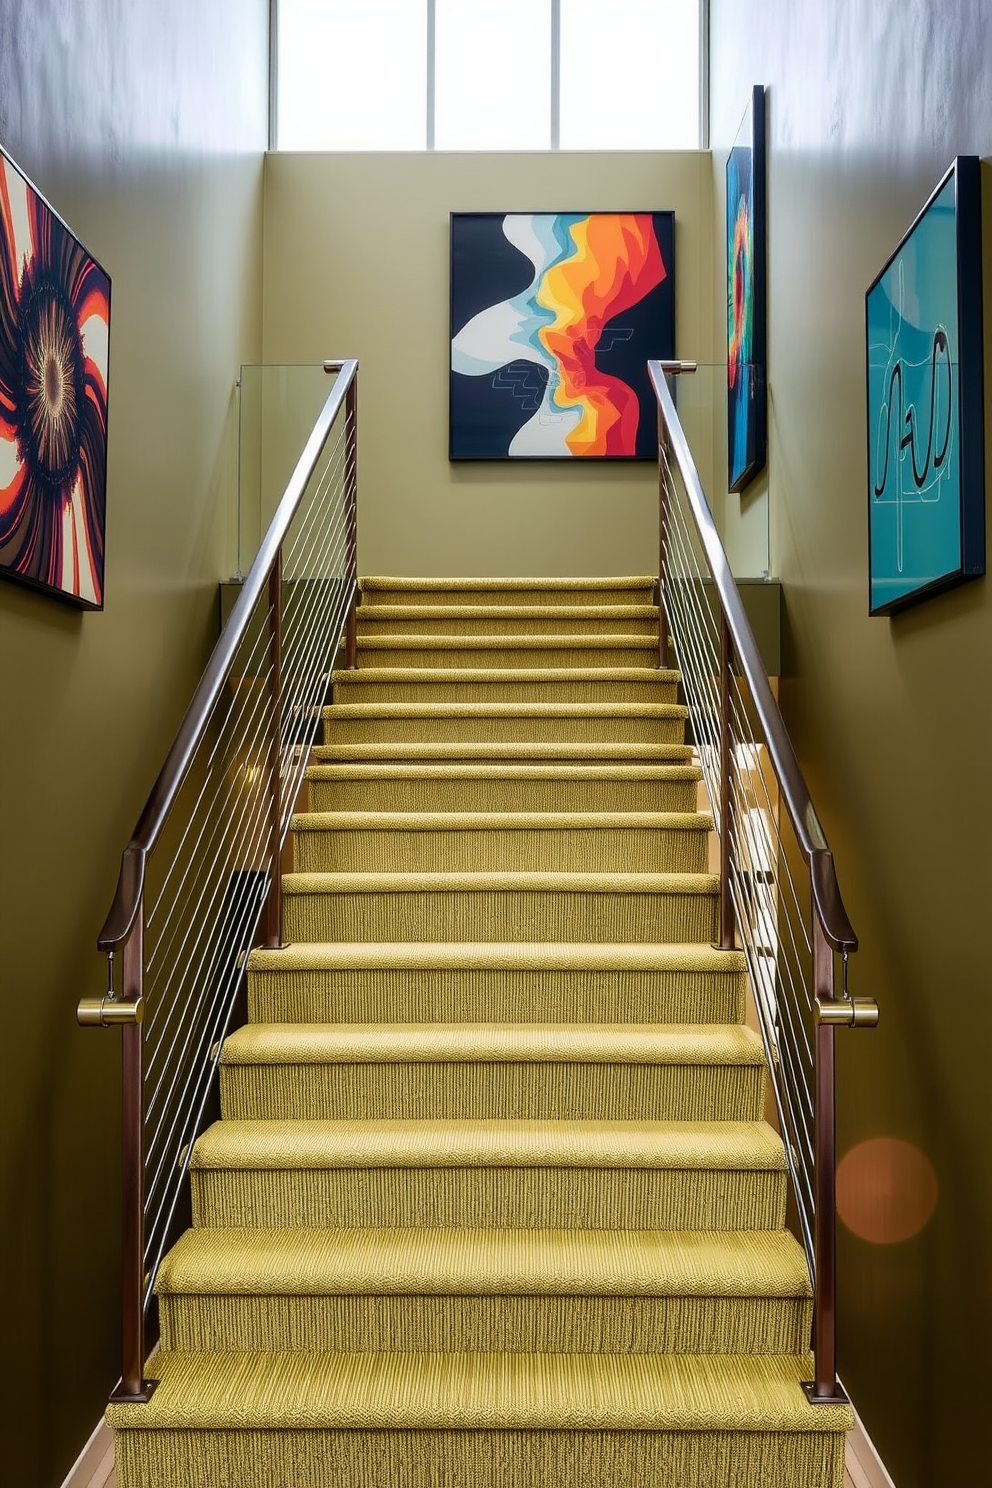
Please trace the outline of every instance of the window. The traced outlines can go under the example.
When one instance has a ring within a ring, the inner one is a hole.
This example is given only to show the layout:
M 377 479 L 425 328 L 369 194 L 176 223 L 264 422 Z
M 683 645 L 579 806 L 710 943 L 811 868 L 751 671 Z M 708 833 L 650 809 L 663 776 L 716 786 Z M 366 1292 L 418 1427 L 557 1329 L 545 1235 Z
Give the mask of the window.
M 275 58 L 275 147 L 286 150 L 405 150 L 686 149 L 700 145 L 705 0 L 358 0 L 276 0 Z

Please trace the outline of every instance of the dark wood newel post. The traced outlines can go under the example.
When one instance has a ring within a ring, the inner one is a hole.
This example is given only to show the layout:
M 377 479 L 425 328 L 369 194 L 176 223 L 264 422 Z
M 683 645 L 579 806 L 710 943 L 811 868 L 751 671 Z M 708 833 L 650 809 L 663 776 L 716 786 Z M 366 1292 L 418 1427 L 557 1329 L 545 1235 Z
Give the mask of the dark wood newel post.
M 808 1393 L 812 1401 L 827 1402 L 846 1398 L 838 1385 L 836 1349 L 836 1148 L 835 1119 L 835 1027 L 823 1019 L 815 1027 L 815 1098 L 814 1117 L 815 1185 L 814 1243 L 815 1261 L 814 1306 L 814 1342 L 815 1378 Z M 814 1009 L 820 1004 L 832 1002 L 834 995 L 833 953 L 815 906 L 813 912 L 813 977 Z
M 346 667 L 350 670 L 357 669 L 357 607 L 359 600 L 358 587 L 357 538 L 357 464 L 358 442 L 357 377 L 356 371 L 346 393 L 346 443 L 347 449 L 346 490 L 348 540 L 348 579 L 353 588 L 346 624 Z
M 281 845 L 281 768 L 282 686 L 282 551 L 280 546 L 269 577 L 271 690 L 270 772 L 270 812 L 269 849 L 272 868 L 265 916 L 265 944 L 267 948 L 278 948 L 282 943 Z
M 659 645 L 659 669 L 666 669 L 669 664 L 669 629 L 666 606 L 668 575 L 667 553 L 668 501 L 667 473 L 669 448 L 668 434 L 662 411 L 659 405 L 657 420 L 658 435 L 659 505 L 659 554 L 658 575 Z
M 140 1021 L 125 1023 L 121 1030 L 122 1042 L 122 1381 L 113 1400 L 146 1402 L 155 1384 L 144 1380 L 145 1346 L 144 1309 L 143 1303 L 144 1269 L 143 1029 Z M 124 946 L 122 1000 L 141 1010 L 143 994 L 144 903 L 141 898 L 132 931 Z
M 720 889 L 720 947 L 725 950 L 734 949 L 736 941 L 736 920 L 731 892 L 732 834 L 733 829 L 732 780 L 733 763 L 731 723 L 731 704 L 733 645 L 726 614 L 721 609 L 720 632 L 720 780 L 719 803 Z

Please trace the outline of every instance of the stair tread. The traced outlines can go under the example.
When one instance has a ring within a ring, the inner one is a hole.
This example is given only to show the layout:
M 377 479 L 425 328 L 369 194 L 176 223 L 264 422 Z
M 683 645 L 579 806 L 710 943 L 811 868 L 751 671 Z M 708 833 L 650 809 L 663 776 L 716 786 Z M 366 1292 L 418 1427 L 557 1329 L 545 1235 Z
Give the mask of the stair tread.
M 360 588 L 362 595 L 377 591 L 393 592 L 407 590 L 420 592 L 469 590 L 510 592 L 543 589 L 554 591 L 587 591 L 601 589 L 627 590 L 653 588 L 657 581 L 657 576 L 645 575 L 555 577 L 547 576 L 446 576 L 429 578 L 421 576 L 371 575 L 361 577 Z
M 367 679 L 375 683 L 386 681 L 402 682 L 420 686 L 432 683 L 459 683 L 468 686 L 489 682 L 524 681 L 529 684 L 541 682 L 573 683 L 628 681 L 670 686 L 681 680 L 678 671 L 646 667 L 610 667 L 579 668 L 466 668 L 388 667 L 335 671 L 332 678 L 335 685 L 356 685 Z
M 719 892 L 719 876 L 708 873 L 607 873 L 518 871 L 492 872 L 388 872 L 344 873 L 330 872 L 286 873 L 282 878 L 283 893 L 290 895 L 328 893 L 337 894 L 435 892 L 514 892 L 655 894 L 713 896 Z
M 297 813 L 292 819 L 293 832 L 338 831 L 460 831 L 569 830 L 648 829 L 710 832 L 713 828 L 713 819 L 709 813 L 659 812 L 466 812 L 385 812 L 334 811 Z
M 477 1024 L 359 1024 L 349 1025 L 282 1023 L 245 1025 L 224 1040 L 220 1061 L 225 1065 L 320 1064 L 371 1062 L 407 1063 L 440 1062 L 689 1064 L 693 1065 L 764 1065 L 761 1037 L 743 1025 L 579 1025 L 524 1023 L 509 1025 Z
M 322 716 L 327 721 L 379 720 L 386 719 L 475 718 L 496 720 L 509 718 L 594 719 L 624 718 L 685 719 L 689 713 L 684 704 L 633 702 L 543 702 L 539 703 L 511 702 L 377 702 L 335 703 L 324 708 Z M 424 679 L 426 672 L 402 668 L 402 676 L 405 681 L 412 672 Z M 461 674 L 453 670 L 440 673 L 443 680 L 458 679 Z M 487 678 L 500 678 L 506 669 L 500 669 L 484 673 Z M 354 679 L 358 673 L 343 673 L 336 675 Z M 377 669 L 377 678 L 381 680 L 386 669 Z M 592 672 L 587 670 L 578 674 L 588 679 Z M 641 675 L 644 669 L 630 669 Z M 555 671 L 548 677 L 557 677 L 559 673 Z
M 619 1231 L 406 1228 L 337 1230 L 311 1227 L 278 1229 L 193 1229 L 185 1232 L 162 1265 L 155 1290 L 161 1295 L 195 1294 L 246 1295 L 521 1295 L 665 1297 L 684 1295 L 714 1297 L 808 1298 L 812 1292 L 802 1249 L 788 1231 Z
M 366 1167 L 565 1167 L 681 1169 L 689 1167 L 725 1171 L 785 1171 L 782 1140 L 766 1122 L 742 1122 L 483 1120 L 440 1118 L 432 1120 L 225 1120 L 214 1123 L 194 1143 L 189 1166 L 196 1171 L 236 1168 L 263 1170 L 362 1168 Z
M 371 651 L 395 649 L 428 650 L 533 650 L 562 649 L 591 650 L 609 648 L 646 651 L 656 657 L 658 648 L 657 639 L 648 635 L 632 635 L 624 633 L 548 633 L 508 635 L 438 635 L 427 633 L 399 632 L 391 635 L 359 637 L 359 648 Z
M 744 974 L 747 962 L 741 951 L 727 951 L 699 942 L 653 944 L 645 943 L 540 942 L 355 942 L 307 942 L 275 949 L 253 949 L 247 962 L 250 970 L 280 972 L 292 969 L 346 969 L 392 967 L 411 969 L 548 969 L 656 971 L 687 970 L 705 974 L 719 973 Z
M 592 605 L 533 604 L 516 606 L 506 605 L 409 605 L 364 603 L 359 607 L 358 618 L 360 624 L 367 621 L 420 619 L 461 621 L 470 620 L 495 620 L 560 619 L 564 620 L 655 619 L 658 615 L 658 607 L 650 604 Z
M 390 1353 L 362 1354 L 201 1354 L 160 1352 L 149 1362 L 147 1373 L 161 1382 L 146 1405 L 110 1405 L 106 1415 L 111 1426 L 141 1430 L 306 1429 L 544 1429 L 686 1431 L 844 1432 L 854 1425 L 853 1411 L 842 1405 L 810 1406 L 798 1384 L 812 1376 L 812 1355 L 594 1355 Z
M 701 767 L 690 764 L 605 764 L 585 765 L 566 763 L 542 764 L 464 764 L 348 763 L 309 766 L 306 771 L 307 780 L 326 781 L 431 779 L 441 781 L 484 779 L 511 782 L 524 780 L 601 781 L 629 782 L 642 781 L 698 781 L 702 779 Z
M 403 762 L 437 760 L 486 760 L 495 763 L 517 760 L 537 763 L 545 760 L 558 762 L 597 761 L 618 764 L 640 762 L 688 763 L 692 757 L 691 746 L 671 744 L 633 743 L 493 741 L 480 740 L 460 742 L 359 743 L 315 746 L 311 755 L 321 764 L 344 762 L 360 763 Z

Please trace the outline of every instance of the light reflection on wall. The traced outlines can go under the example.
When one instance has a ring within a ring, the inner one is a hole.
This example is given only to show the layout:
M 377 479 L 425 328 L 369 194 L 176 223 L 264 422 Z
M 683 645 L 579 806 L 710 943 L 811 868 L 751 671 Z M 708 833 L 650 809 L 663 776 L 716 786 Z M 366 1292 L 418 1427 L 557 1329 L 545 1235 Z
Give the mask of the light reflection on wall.
M 932 1163 L 918 1147 L 904 1140 L 880 1136 L 863 1142 L 846 1152 L 837 1169 L 837 1209 L 842 1222 L 858 1237 L 878 1245 L 891 1245 L 912 1238 L 926 1226 L 935 1211 L 938 1199 L 938 1182 Z

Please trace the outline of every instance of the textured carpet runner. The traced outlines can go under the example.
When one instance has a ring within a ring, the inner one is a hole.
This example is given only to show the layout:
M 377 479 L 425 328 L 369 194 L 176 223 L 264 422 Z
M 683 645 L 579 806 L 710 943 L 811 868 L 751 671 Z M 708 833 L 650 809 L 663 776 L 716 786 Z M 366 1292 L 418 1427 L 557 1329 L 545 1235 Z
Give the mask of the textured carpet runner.
M 841 1488 L 847 1408 L 808 1406 L 798 1382 L 810 1376 L 811 1291 L 802 1251 L 785 1228 L 786 1174 L 781 1140 L 763 1120 L 766 1078 L 760 1041 L 745 1025 L 745 967 L 740 955 L 716 951 L 717 881 L 707 870 L 710 818 L 696 810 L 700 773 L 684 743 L 676 674 L 657 671 L 657 615 L 648 578 L 595 580 L 365 580 L 360 615 L 360 670 L 338 675 L 308 783 L 308 809 L 294 819 L 294 872 L 285 877 L 285 949 L 254 952 L 249 963 L 250 1023 L 227 1038 L 221 1060 L 221 1119 L 196 1142 L 191 1163 L 194 1224 L 166 1258 L 157 1281 L 163 1345 L 148 1369 L 161 1383 L 147 1406 L 111 1406 L 120 1488 L 542 1488 L 559 1482 L 601 1488 Z

